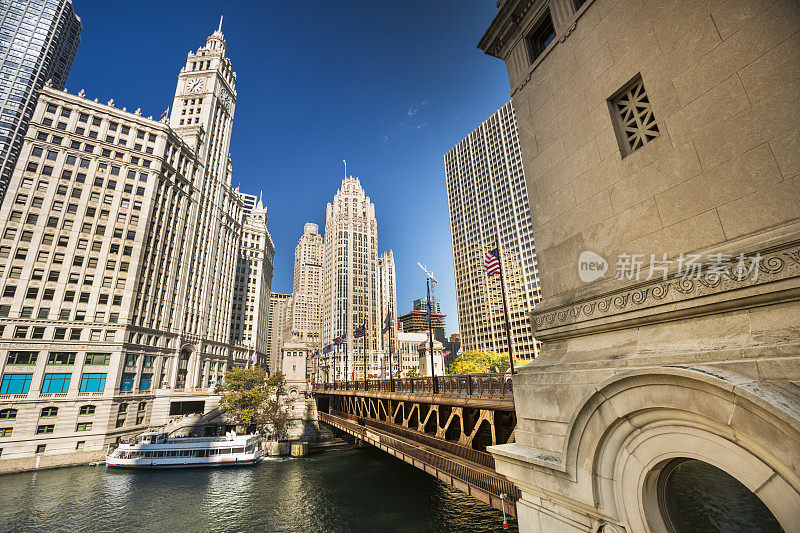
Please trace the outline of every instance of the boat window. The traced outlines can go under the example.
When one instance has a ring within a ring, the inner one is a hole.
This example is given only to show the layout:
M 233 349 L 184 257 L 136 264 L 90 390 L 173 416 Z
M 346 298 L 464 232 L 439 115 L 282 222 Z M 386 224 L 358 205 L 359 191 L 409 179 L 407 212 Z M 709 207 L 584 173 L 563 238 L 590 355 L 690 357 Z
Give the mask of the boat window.
M 244 453 L 244 448 L 240 448 L 242 447 L 238 448 L 233 448 L 233 450 L 232 450 L 234 454 L 240 453 Z
M 157 451 L 159 452 L 155 452 L 157 457 L 165 457 L 165 452 L 163 451 Z
M 183 457 L 188 457 L 192 456 L 193 451 L 191 450 L 181 450 L 180 452 L 180 456 Z
M 177 451 L 168 451 L 167 456 L 168 457 L 177 457 L 179 452 Z
M 144 453 L 144 457 L 148 458 L 153 456 L 153 452 L 151 451 L 147 451 L 145 452 Z
M 220 454 L 223 455 L 227 455 L 231 453 L 231 449 L 229 448 L 224 448 L 220 449 Z
M 255 446 L 251 445 L 246 448 L 246 453 L 252 453 L 254 449 L 254 447 Z

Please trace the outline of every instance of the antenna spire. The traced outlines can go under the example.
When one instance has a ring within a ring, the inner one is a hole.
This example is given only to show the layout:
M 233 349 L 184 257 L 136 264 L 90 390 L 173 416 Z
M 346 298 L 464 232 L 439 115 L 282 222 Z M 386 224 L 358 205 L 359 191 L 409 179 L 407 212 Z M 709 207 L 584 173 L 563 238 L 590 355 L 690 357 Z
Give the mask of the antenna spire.
M 344 178 L 347 179 L 347 171 L 346 169 L 347 165 L 346 160 L 343 159 L 344 169 Z
M 221 32 L 222 23 L 223 19 L 223 15 L 221 15 L 219 24 L 218 31 Z

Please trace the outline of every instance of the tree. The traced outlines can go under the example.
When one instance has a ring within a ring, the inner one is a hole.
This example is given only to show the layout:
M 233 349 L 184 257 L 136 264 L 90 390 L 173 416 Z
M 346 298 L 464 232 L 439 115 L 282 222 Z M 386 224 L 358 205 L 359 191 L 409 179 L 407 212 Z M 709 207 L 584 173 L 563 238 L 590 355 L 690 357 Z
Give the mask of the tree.
M 406 373 L 406 377 L 409 378 L 415 377 L 419 377 L 418 369 L 415 367 L 411 367 Z
M 253 427 L 262 433 L 271 432 L 281 438 L 285 433 L 288 420 L 288 415 L 279 397 L 286 380 L 281 372 L 277 372 L 268 378 L 265 370 L 257 367 L 247 368 L 233 367 L 226 372 L 223 381 L 217 383 L 216 392 L 222 396 L 221 405 L 231 414 L 238 425 Z
M 447 369 L 447 374 L 467 374 L 508 372 L 510 368 L 509 356 L 508 353 L 500 353 L 492 351 L 485 352 L 475 351 L 465 352 L 454 361 Z M 516 367 L 524 366 L 528 362 L 514 358 Z

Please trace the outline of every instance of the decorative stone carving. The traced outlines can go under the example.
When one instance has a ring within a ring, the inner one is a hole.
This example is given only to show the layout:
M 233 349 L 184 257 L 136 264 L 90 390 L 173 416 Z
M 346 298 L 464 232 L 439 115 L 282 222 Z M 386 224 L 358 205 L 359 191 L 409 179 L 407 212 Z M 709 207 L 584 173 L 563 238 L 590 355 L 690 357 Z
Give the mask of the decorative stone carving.
M 790 248 L 762 254 L 758 266 L 758 279 L 752 279 L 752 274 L 745 267 L 734 262 L 717 268 L 712 272 L 707 272 L 698 278 L 680 277 L 676 276 L 668 280 L 658 279 L 631 289 L 562 307 L 534 315 L 535 328 L 539 331 L 551 328 L 564 326 L 617 314 L 714 294 L 772 282 L 782 279 L 800 275 L 800 249 L 795 242 Z

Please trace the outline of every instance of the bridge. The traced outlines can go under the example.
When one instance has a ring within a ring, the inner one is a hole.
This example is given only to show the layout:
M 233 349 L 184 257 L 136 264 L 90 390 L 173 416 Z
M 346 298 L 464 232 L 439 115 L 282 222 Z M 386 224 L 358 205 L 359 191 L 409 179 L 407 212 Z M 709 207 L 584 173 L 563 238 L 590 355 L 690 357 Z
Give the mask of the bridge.
M 485 450 L 487 446 L 513 442 L 516 423 L 511 374 L 492 374 L 453 375 L 385 380 L 338 381 L 329 383 L 315 383 L 313 389 L 320 420 L 339 430 L 376 447 L 436 477 L 440 480 L 516 517 L 516 502 L 520 496 L 519 489 L 505 477 L 497 473 L 492 455 Z

